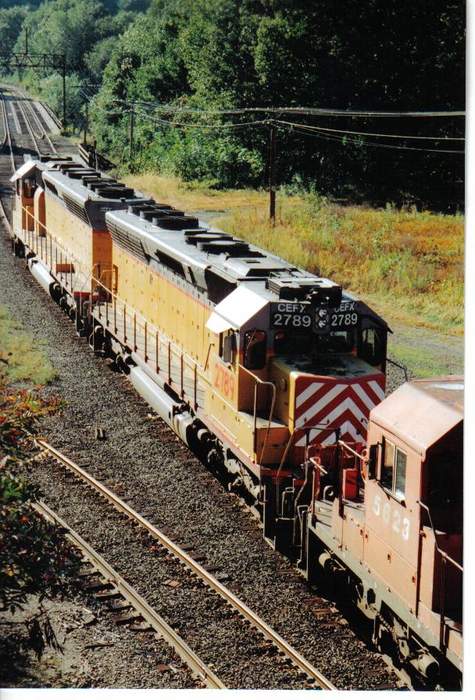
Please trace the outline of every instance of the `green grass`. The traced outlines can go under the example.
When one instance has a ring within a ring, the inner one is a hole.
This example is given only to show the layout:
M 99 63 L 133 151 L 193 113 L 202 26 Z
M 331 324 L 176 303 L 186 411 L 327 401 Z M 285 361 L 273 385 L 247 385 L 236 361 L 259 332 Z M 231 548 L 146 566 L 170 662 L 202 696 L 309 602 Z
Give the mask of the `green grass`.
M 391 206 L 381 209 L 358 206 L 343 206 L 332 203 L 317 194 L 294 196 L 278 193 L 276 224 L 272 227 L 268 220 L 268 196 L 264 191 L 244 190 L 216 191 L 198 183 L 184 183 L 176 178 L 146 174 L 124 178 L 128 184 L 161 200 L 190 211 L 205 211 L 204 219 L 211 211 L 214 224 L 235 235 L 258 245 L 312 272 L 330 277 L 348 289 L 361 295 L 385 314 L 414 325 L 423 326 L 457 335 L 462 335 L 464 318 L 464 220 L 462 215 L 447 216 L 424 212 L 398 210 Z
M 390 347 L 390 357 L 399 363 L 411 369 L 412 374 L 418 378 L 425 378 L 444 375 L 453 373 L 453 371 L 449 370 L 444 362 L 436 359 L 433 355 L 428 356 L 424 348 L 413 347 L 403 343 L 392 343 Z
M 24 330 L 20 323 L 13 319 L 5 307 L 0 305 L 0 372 L 11 382 L 27 382 L 37 385 L 45 385 L 55 377 L 56 373 L 43 348 L 28 334 Z

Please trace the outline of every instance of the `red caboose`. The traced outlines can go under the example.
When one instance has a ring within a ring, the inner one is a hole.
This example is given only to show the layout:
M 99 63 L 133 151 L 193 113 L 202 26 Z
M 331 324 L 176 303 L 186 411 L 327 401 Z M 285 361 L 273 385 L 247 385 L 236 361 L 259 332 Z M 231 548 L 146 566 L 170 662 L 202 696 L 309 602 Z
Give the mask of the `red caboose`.
M 313 494 L 308 517 L 307 570 L 311 579 L 319 564 L 334 575 L 345 574 L 351 582 L 357 605 L 374 623 L 374 640 L 380 648 L 395 657 L 401 665 L 408 665 L 430 680 L 454 675 L 459 678 L 462 667 L 462 611 L 463 379 L 459 377 L 444 377 L 430 380 L 417 380 L 406 383 L 371 411 L 368 432 L 368 456 L 361 457 L 342 441 L 313 460 Z

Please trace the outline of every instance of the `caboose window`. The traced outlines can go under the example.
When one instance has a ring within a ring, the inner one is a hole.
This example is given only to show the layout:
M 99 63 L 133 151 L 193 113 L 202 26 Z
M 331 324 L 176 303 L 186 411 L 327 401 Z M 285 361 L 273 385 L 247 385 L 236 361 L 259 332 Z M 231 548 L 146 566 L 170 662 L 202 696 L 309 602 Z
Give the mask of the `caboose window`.
M 398 498 L 404 498 L 405 494 L 406 473 L 406 469 L 407 457 L 405 453 L 400 450 L 401 449 L 396 448 L 396 457 L 395 472 L 394 489 L 395 493 Z
M 392 490 L 393 483 L 394 461 L 395 446 L 384 438 L 383 459 L 380 482 L 386 489 Z
M 381 469 L 380 483 L 386 489 L 392 493 L 400 500 L 404 499 L 405 495 L 406 472 L 407 456 L 403 451 L 398 448 L 391 442 L 383 438 L 383 457 Z

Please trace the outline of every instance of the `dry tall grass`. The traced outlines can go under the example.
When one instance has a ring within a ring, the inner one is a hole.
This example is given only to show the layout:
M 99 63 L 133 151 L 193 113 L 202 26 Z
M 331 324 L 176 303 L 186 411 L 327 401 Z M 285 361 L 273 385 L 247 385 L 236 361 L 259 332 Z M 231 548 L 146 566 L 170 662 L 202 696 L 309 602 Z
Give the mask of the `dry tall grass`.
M 9 314 L 5 307 L 0 305 L 0 374 L 6 376 L 10 382 L 25 381 L 38 385 L 46 384 L 54 378 L 56 373 L 45 353 L 23 329 Z
M 128 184 L 153 196 L 159 201 L 165 201 L 190 211 L 204 211 L 213 215 L 213 223 L 221 228 L 258 245 L 310 271 L 332 278 L 346 288 L 364 296 L 370 303 L 387 315 L 388 311 L 396 318 L 458 334 L 463 331 L 464 220 L 462 215 L 452 216 L 437 215 L 429 212 L 399 211 L 389 206 L 385 209 L 336 205 L 317 195 L 301 197 L 279 194 L 275 227 L 269 225 L 267 193 L 249 190 L 217 191 L 181 182 L 177 179 L 153 175 L 126 177 Z

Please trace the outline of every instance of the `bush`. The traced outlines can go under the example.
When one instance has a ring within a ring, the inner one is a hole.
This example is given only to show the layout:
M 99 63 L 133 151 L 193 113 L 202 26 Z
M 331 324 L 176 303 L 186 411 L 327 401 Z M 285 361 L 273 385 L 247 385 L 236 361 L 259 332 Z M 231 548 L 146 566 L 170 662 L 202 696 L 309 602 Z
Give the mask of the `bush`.
M 45 404 L 28 392 L 14 393 L 3 383 L 0 376 L 0 611 L 13 613 L 23 609 L 30 596 L 38 596 L 40 604 L 45 597 L 64 595 L 75 587 L 74 579 L 80 561 L 64 538 L 60 529 L 39 516 L 32 506 L 41 496 L 38 488 L 15 475 L 9 469 L 28 457 L 32 450 L 31 432 L 39 416 L 52 410 L 56 403 Z M 25 623 L 28 633 L 27 642 L 40 656 L 46 644 L 57 645 L 48 617 L 41 605 L 38 613 L 27 618 Z M 25 642 L 15 637 L 18 644 Z

